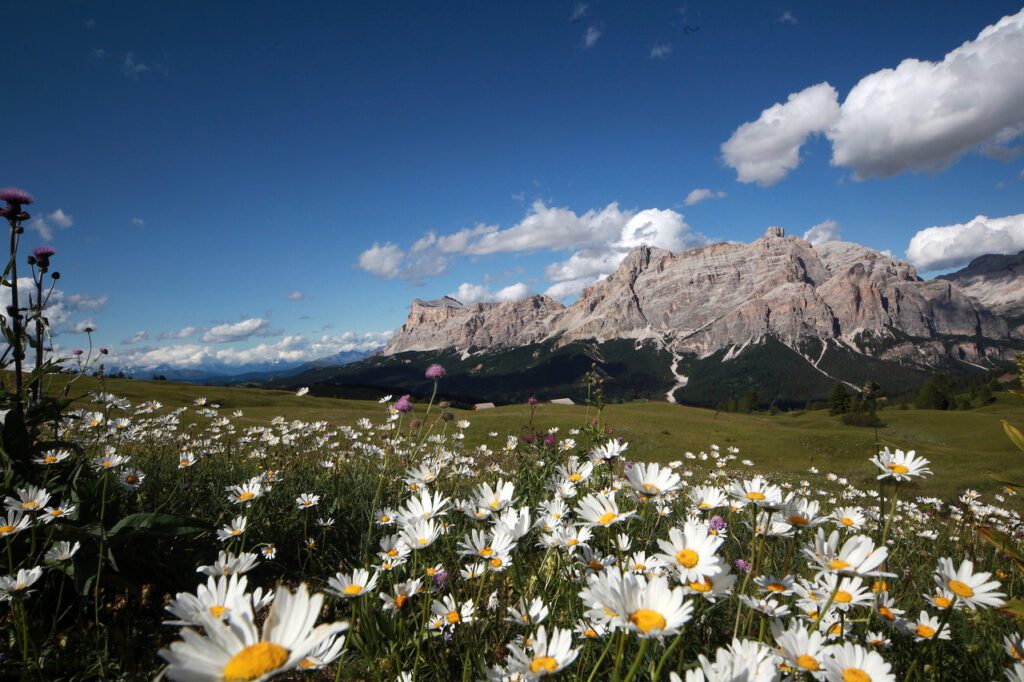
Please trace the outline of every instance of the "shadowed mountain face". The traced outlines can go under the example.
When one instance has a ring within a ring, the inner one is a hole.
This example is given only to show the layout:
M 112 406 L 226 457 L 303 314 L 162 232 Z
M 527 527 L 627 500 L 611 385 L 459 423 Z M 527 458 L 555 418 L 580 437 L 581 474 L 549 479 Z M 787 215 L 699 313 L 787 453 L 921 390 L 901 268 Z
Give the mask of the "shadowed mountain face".
M 501 386 L 514 393 L 527 390 L 508 378 L 517 371 L 507 360 L 516 356 L 523 372 L 545 364 L 549 376 L 562 359 L 588 351 L 603 368 L 602 353 L 615 356 L 615 372 L 608 371 L 610 395 L 666 399 L 708 404 L 751 388 L 794 405 L 824 397 L 835 380 L 858 386 L 871 379 L 895 390 L 909 390 L 935 370 L 978 371 L 1006 364 L 1023 345 L 1020 333 L 986 303 L 1011 298 L 1012 280 L 1019 281 L 1020 260 L 978 265 L 977 261 L 956 276 L 924 282 L 910 264 L 856 244 L 835 241 L 816 246 L 773 227 L 751 244 L 719 244 L 674 254 L 657 248 L 639 247 L 630 252 L 613 274 L 589 288 L 569 307 L 543 295 L 512 302 L 465 305 L 449 297 L 434 301 L 413 301 L 408 319 L 380 355 L 334 374 L 336 386 L 348 382 L 380 385 L 382 368 L 403 365 L 410 369 L 442 355 L 451 363 L 448 384 L 461 383 L 460 395 L 469 400 L 508 401 L 521 397 L 494 395 Z M 410 383 L 395 384 L 394 391 L 423 382 L 410 374 Z M 559 392 L 570 388 L 559 382 Z
M 954 273 L 940 276 L 939 279 L 951 282 L 967 295 L 1003 317 L 1015 327 L 1018 334 L 1024 336 L 1024 250 L 1019 253 L 1007 255 L 984 255 L 973 260 L 964 268 Z

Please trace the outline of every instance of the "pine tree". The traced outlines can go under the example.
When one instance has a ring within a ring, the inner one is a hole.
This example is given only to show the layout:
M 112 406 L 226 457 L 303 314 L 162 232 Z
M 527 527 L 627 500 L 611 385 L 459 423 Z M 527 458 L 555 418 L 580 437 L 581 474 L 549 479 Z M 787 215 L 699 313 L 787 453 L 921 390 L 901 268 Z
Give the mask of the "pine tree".
M 842 383 L 837 382 L 834 386 L 829 399 L 829 415 L 840 415 L 848 412 L 850 405 L 850 399 Z

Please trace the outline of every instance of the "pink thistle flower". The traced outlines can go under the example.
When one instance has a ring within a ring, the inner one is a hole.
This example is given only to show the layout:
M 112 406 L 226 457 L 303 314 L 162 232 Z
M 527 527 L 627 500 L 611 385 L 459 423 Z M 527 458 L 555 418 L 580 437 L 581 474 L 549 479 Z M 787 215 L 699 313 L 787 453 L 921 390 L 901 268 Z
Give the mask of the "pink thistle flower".
M 410 412 L 413 408 L 410 398 L 410 395 L 407 394 L 400 397 L 398 401 L 394 405 L 394 409 L 399 412 Z
M 443 378 L 446 373 L 445 369 L 439 364 L 431 364 L 427 369 L 425 373 L 426 378 L 431 379 L 437 380 Z
M 9 205 L 23 205 L 32 204 L 34 200 L 31 194 L 22 189 L 14 187 L 0 188 L 0 200 L 6 201 Z
M 55 255 L 55 251 L 52 247 L 46 246 L 40 246 L 42 247 L 37 247 L 33 250 L 33 254 L 38 260 L 47 259 Z
M 528 405 L 532 407 L 537 405 L 539 403 L 538 402 L 537 398 L 533 395 L 531 395 L 527 401 Z
M 72 355 L 78 357 L 82 355 L 84 351 L 80 349 L 76 349 L 72 351 Z

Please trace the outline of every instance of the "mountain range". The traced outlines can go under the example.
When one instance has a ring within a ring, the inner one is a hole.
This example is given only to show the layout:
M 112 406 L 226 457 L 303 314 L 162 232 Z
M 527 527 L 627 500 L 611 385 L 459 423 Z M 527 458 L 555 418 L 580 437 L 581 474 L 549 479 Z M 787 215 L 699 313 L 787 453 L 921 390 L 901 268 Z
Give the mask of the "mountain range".
M 343 367 L 322 366 L 290 376 L 288 381 L 318 385 L 319 392 L 344 394 L 349 389 L 428 392 L 422 371 L 430 362 L 442 362 L 448 370 L 444 388 L 452 398 L 468 401 L 511 402 L 535 393 L 540 397 L 583 397 L 581 378 L 595 362 L 604 376 L 607 396 L 617 399 L 648 398 L 709 405 L 750 390 L 785 405 L 824 398 L 837 380 L 856 388 L 873 379 L 890 392 L 909 392 L 935 371 L 981 372 L 1007 365 L 1024 346 L 1024 254 L 980 257 L 959 272 L 925 281 L 909 263 L 863 246 L 846 242 L 810 243 L 773 227 L 752 244 L 722 243 L 675 253 L 645 245 L 632 250 L 613 273 L 584 291 L 569 307 L 545 295 L 516 301 L 465 305 L 450 297 L 432 301 L 413 300 L 406 322 L 378 355 Z

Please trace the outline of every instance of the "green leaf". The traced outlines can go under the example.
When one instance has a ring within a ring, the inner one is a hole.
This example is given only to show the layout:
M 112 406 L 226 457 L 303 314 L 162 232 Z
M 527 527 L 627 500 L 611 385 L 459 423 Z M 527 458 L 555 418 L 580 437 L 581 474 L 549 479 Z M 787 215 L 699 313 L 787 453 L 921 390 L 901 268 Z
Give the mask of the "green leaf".
M 1002 424 L 1006 433 L 1012 442 L 1020 449 L 1024 452 L 1024 434 L 1006 420 L 1002 420 Z
M 1002 478 L 995 474 L 989 473 L 988 477 L 997 482 L 1003 485 L 1011 488 L 1015 488 L 1024 489 L 1024 483 L 1017 482 Z
M 1012 599 L 1008 603 L 999 609 L 1004 613 L 1018 619 L 1024 619 L 1024 600 L 1018 599 Z
M 200 520 L 181 517 L 169 514 L 152 512 L 148 513 L 137 513 L 126 516 L 113 526 L 107 534 L 108 539 L 138 533 L 144 530 L 147 535 L 156 534 L 172 536 L 192 534 L 208 530 L 207 524 Z
M 1020 570 L 1024 570 L 1024 555 L 1017 548 L 1015 543 L 1011 537 L 1007 534 L 990 527 L 979 527 L 978 532 L 981 537 L 1009 557 Z

